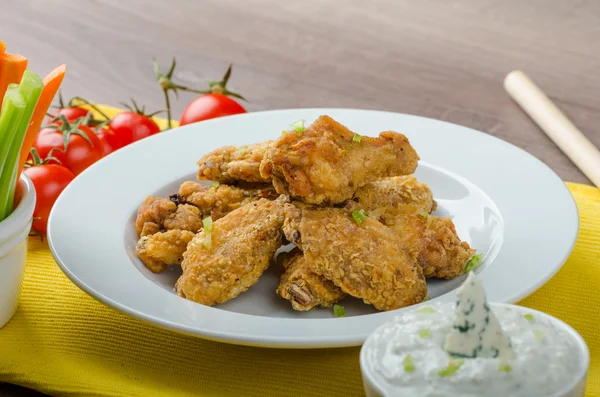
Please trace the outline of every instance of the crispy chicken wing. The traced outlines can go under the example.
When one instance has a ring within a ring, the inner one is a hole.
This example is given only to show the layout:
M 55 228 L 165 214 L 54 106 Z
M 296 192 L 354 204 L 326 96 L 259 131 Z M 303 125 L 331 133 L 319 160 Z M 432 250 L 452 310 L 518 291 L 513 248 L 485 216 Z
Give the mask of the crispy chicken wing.
M 260 143 L 238 147 L 239 146 L 227 146 L 219 148 L 202 157 L 197 163 L 199 167 L 198 175 L 198 179 L 203 180 L 211 180 L 223 183 L 230 183 L 237 180 L 252 182 L 270 182 L 270 178 L 261 176 L 259 169 L 260 165 L 265 153 L 271 146 L 274 141 L 266 141 Z
M 308 203 L 318 204 L 323 203 L 335 204 L 351 198 L 357 189 L 372 181 L 385 177 L 411 174 L 415 171 L 419 157 L 404 135 L 392 131 L 383 132 L 376 138 L 363 136 L 359 140 L 353 138 L 357 135 L 327 116 L 321 116 L 302 132 L 290 131 L 281 136 L 266 153 L 260 168 L 261 176 L 266 179 L 272 178 L 276 191 L 281 194 L 286 194 Z
M 177 206 L 176 212 L 168 214 L 163 222 L 165 230 L 171 230 L 175 229 L 186 230 L 196 233 L 202 228 L 202 215 L 199 209 L 192 205 L 186 204 L 181 204 Z
M 194 232 L 183 230 L 170 230 L 168 231 L 155 233 L 151 235 L 146 235 L 140 238 L 136 246 L 136 253 L 149 270 L 155 273 L 159 273 L 167 269 L 168 265 L 181 264 L 183 254 L 188 244 L 194 236 Z
M 239 187 L 222 184 L 215 187 L 205 185 L 190 181 L 186 181 L 181 185 L 178 193 L 182 201 L 197 207 L 200 211 L 202 219 L 210 215 L 214 221 L 245 204 L 264 198 L 274 199 L 279 196 L 273 189 L 272 185 L 254 184 L 246 184 Z
M 301 250 L 296 248 L 288 253 L 281 253 L 277 258 L 284 268 L 284 271 L 280 277 L 279 285 L 276 291 L 281 297 L 291 302 L 293 308 L 298 311 L 307 311 L 319 306 L 324 307 L 330 307 L 346 295 L 330 281 L 312 271 L 306 263 L 305 259 Z
M 246 290 L 256 282 L 268 266 L 273 255 L 282 244 L 283 204 L 284 197 L 274 201 L 263 199 L 249 203 L 229 213 L 212 224 L 209 240 L 205 230 L 197 234 L 189 244 L 182 261 L 183 274 L 176 283 L 176 291 L 181 297 L 206 305 L 210 305 L 227 302 Z
M 138 236 L 141 236 L 145 223 L 152 223 L 153 225 L 149 225 L 150 228 L 155 229 L 155 226 L 162 230 L 164 221 L 166 217 L 175 212 L 177 208 L 176 204 L 168 199 L 152 196 L 148 196 L 141 205 L 138 210 L 136 222 L 136 228 Z
M 394 224 L 390 227 L 400 238 L 405 249 L 419 264 L 423 268 L 423 272 L 426 277 L 453 278 L 462 274 L 466 263 L 475 252 L 466 241 L 461 241 L 457 234 L 455 227 L 451 219 L 417 213 L 413 210 L 403 214 L 399 213 L 394 220 Z
M 356 297 L 380 310 L 392 310 L 421 302 L 427 294 L 427 287 L 422 270 L 404 251 L 398 235 L 392 230 L 374 219 L 368 217 L 358 225 L 347 210 L 334 208 L 299 208 L 289 203 L 284 210 L 289 221 L 285 232 L 293 234 L 287 238 L 292 242 L 294 231 L 299 232 L 296 240 L 300 240 L 306 262 L 313 271 L 331 281 L 344 292 Z
M 423 211 L 429 213 L 435 210 L 436 204 L 433 199 L 433 195 L 429 187 L 424 183 L 418 181 L 413 175 L 408 176 L 401 176 L 386 178 L 369 183 L 357 190 L 352 199 L 348 201 L 345 207 L 351 210 L 358 209 L 363 209 L 373 213 L 378 212 L 383 214 L 385 211 L 402 206 L 411 205 L 415 206 L 417 212 Z

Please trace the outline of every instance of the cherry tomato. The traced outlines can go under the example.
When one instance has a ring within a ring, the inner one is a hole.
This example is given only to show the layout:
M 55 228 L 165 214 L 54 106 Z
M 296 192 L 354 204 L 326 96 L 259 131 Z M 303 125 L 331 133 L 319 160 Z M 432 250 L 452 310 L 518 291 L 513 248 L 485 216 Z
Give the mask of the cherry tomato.
M 90 112 L 89 110 L 79 107 L 64 107 L 66 108 L 61 108 L 51 113 L 56 119 L 59 115 L 64 115 L 69 122 L 75 121 L 76 119 L 87 116 Z M 48 121 L 49 123 L 53 121 L 53 118 L 48 117 Z
M 35 220 L 32 227 L 41 233 L 46 233 L 47 229 L 47 224 L 50 212 L 56 200 L 64 189 L 76 176 L 67 168 L 57 164 L 45 164 L 30 167 L 25 169 L 24 172 L 31 180 L 35 187 L 36 195 L 36 203 L 33 215 L 34 218 L 40 218 Z
M 145 115 L 130 111 L 125 111 L 114 116 L 109 124 L 110 129 L 119 137 L 124 144 L 124 146 L 157 133 L 161 130 L 154 121 Z
M 57 128 L 44 128 L 38 134 L 35 141 L 34 146 L 41 158 L 47 158 L 50 154 L 61 162 L 61 164 L 77 175 L 84 171 L 85 169 L 103 157 L 103 146 L 101 140 L 90 127 L 83 125 L 77 127 L 60 123 Z M 68 146 L 65 150 L 64 140 L 64 136 L 68 136 Z M 82 136 L 87 136 L 87 140 Z
M 180 125 L 184 125 L 204 120 L 231 115 L 243 113 L 247 111 L 236 101 L 225 95 L 212 93 L 203 95 L 195 99 L 189 103 L 183 112 L 180 121 Z
M 103 150 L 103 155 L 105 156 L 121 148 L 126 145 L 122 138 L 116 134 L 113 130 L 108 127 L 104 127 L 96 131 L 96 134 L 100 140 Z

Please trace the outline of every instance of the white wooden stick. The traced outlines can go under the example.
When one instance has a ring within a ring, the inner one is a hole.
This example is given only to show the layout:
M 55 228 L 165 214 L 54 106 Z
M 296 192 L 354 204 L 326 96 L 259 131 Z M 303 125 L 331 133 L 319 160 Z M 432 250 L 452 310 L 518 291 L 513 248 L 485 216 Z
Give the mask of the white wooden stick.
M 504 81 L 504 87 L 509 94 L 537 124 L 570 159 L 596 186 L 600 187 L 600 151 L 583 134 L 534 83 L 523 71 L 513 71 L 507 75 Z

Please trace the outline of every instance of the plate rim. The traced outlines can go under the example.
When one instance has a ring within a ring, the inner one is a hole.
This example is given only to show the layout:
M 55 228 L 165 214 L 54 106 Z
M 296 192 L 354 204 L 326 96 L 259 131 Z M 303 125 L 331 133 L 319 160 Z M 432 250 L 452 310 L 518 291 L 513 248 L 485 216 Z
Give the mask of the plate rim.
M 90 296 L 104 304 L 130 316 L 165 329 L 212 340 L 243 345 L 284 348 L 323 348 L 361 345 L 369 334 L 350 332 L 342 336 L 320 336 L 316 339 L 312 337 L 265 336 L 230 333 L 220 330 L 200 329 L 176 324 L 162 318 L 138 311 L 112 299 L 81 280 L 61 258 L 56 246 L 53 231 L 53 219 L 63 195 L 61 194 L 50 214 L 48 230 L 48 243 L 52 254 L 62 272 L 76 285 Z M 207 128 L 224 122 L 224 120 L 235 118 L 267 117 L 272 114 L 280 114 L 310 112 L 324 114 L 339 112 L 356 113 L 367 113 L 375 115 L 388 115 L 412 118 L 418 121 L 441 123 L 452 128 L 458 127 L 463 130 L 482 135 L 496 144 L 504 145 L 539 164 L 546 173 L 562 183 L 564 191 L 570 198 L 569 204 L 574 210 L 574 233 L 567 249 L 559 263 L 528 287 L 506 299 L 502 303 L 513 303 L 536 291 L 558 272 L 571 254 L 578 236 L 579 226 L 578 208 L 571 193 L 560 177 L 540 160 L 526 151 L 502 139 L 468 127 L 445 121 L 411 114 L 365 109 L 339 108 L 294 108 L 255 112 L 204 121 L 200 123 Z M 314 322 L 355 320 L 364 316 L 357 316 L 340 319 L 333 319 L 272 318 L 282 323 L 293 322 Z M 393 312 L 382 312 L 368 315 L 377 318 L 375 329 Z M 112 160 L 108 157 L 101 160 L 82 173 L 83 175 Z M 193 124 L 176 128 L 157 135 L 174 134 L 176 130 L 197 128 Z M 134 144 L 120 150 L 127 151 L 136 151 L 138 146 Z M 258 316 L 228 312 L 241 317 L 248 316 L 256 318 Z M 152 136 L 145 139 L 147 146 L 157 136 Z M 454 291 L 431 300 L 439 300 Z

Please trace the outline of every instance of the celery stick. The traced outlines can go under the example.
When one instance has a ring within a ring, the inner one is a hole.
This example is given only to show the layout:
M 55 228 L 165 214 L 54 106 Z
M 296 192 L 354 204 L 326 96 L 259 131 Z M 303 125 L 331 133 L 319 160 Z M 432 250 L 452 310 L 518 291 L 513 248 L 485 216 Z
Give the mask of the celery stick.
M 19 127 L 21 120 L 26 108 L 26 103 L 24 97 L 19 91 L 19 86 L 15 84 L 10 84 L 4 97 L 2 105 L 2 110 L 0 114 L 0 203 L 6 203 L 9 198 L 4 196 L 3 190 L 8 191 L 9 182 L 8 177 L 4 178 L 6 169 L 5 165 L 7 161 L 9 151 L 13 136 L 16 135 L 16 131 Z M 6 218 L 4 204 L 0 204 L 0 222 Z M 10 175 L 12 178 L 12 169 Z
M 21 148 L 34 111 L 43 89 L 43 82 L 40 76 L 26 69 L 19 85 L 19 92 L 23 97 L 25 101 L 25 108 L 22 116 L 17 125 L 8 150 L 8 157 L 4 165 L 0 179 L 0 219 L 6 218 L 12 211 L 15 191 L 18 178 L 17 172 Z

